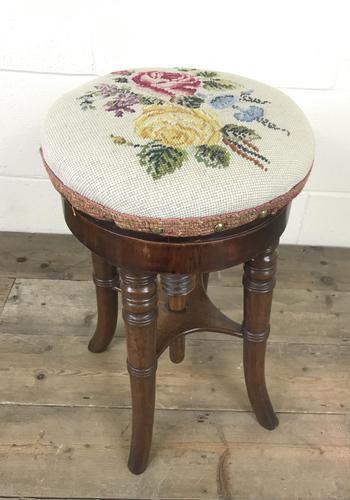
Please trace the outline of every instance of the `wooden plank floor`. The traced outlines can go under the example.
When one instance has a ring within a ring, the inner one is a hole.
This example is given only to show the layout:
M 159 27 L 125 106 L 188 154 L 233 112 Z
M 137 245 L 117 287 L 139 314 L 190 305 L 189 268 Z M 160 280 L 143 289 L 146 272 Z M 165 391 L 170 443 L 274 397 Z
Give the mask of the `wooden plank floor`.
M 157 406 L 151 462 L 143 476 L 132 476 L 126 466 L 130 433 L 130 399 L 123 326 L 119 323 L 116 337 L 107 353 L 95 355 L 87 351 L 87 342 L 96 322 L 94 289 L 90 279 L 90 260 L 88 252 L 70 236 L 0 233 L 0 499 L 149 499 L 270 500 L 295 499 L 350 500 L 350 249 L 287 246 L 281 247 L 267 362 L 267 373 L 269 389 L 281 425 L 271 433 L 257 424 L 251 412 L 244 385 L 241 341 L 206 332 L 188 337 L 186 345 L 186 360 L 180 365 L 171 364 L 165 353 L 160 361 L 157 376 Z M 228 315 L 240 321 L 242 314 L 241 268 L 212 274 L 209 293 L 215 303 Z

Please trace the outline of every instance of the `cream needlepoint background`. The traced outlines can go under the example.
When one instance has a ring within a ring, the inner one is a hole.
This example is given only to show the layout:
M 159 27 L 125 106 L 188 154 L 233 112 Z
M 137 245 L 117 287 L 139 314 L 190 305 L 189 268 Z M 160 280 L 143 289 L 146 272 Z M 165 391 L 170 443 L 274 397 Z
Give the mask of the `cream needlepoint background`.
M 277 89 L 240 76 L 209 70 L 178 68 L 144 68 L 112 72 L 66 94 L 56 101 L 46 119 L 42 136 L 43 156 L 56 188 L 66 196 L 70 188 L 70 202 L 78 208 L 96 216 L 93 202 L 105 208 L 102 218 L 114 219 L 119 226 L 144 231 L 151 231 L 148 223 L 132 218 L 157 218 L 164 235 L 188 236 L 213 232 L 219 221 L 225 229 L 246 223 L 257 217 L 262 209 L 273 210 L 288 203 L 302 188 L 312 164 L 314 152 L 313 135 L 305 116 L 293 101 Z M 74 197 L 76 193 L 88 199 L 78 205 Z M 168 219 L 193 219 L 185 223 Z M 209 216 L 215 217 L 207 222 L 203 219 Z

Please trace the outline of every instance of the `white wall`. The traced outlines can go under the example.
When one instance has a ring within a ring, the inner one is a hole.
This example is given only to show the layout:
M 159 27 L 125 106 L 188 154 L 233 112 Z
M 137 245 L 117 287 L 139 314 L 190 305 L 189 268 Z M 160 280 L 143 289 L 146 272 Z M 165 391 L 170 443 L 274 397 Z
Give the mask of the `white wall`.
M 350 54 L 347 1 L 298 0 L 255 0 L 243 1 L 179 0 L 168 2 L 161 0 L 101 0 L 93 2 L 88 0 L 0 0 L 0 230 L 44 232 L 66 232 L 61 211 L 60 199 L 47 179 L 38 154 L 40 125 L 50 104 L 62 93 L 100 74 L 123 68 L 142 66 L 184 66 L 217 69 L 245 75 L 279 87 L 291 96 L 302 108 L 310 120 L 316 135 L 317 153 L 313 174 L 304 191 L 293 204 L 291 219 L 282 241 L 289 243 L 350 246 L 350 232 L 347 225 L 350 215 Z

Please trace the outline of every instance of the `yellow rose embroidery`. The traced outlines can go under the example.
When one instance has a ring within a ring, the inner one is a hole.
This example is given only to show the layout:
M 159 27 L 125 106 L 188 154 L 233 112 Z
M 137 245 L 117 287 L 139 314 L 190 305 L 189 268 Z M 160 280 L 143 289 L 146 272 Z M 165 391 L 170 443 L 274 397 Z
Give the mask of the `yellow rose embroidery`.
M 231 158 L 238 156 L 255 166 L 266 172 L 270 163 L 270 159 L 261 153 L 255 141 L 261 141 L 259 129 L 263 127 L 290 135 L 290 131 L 271 121 L 267 116 L 268 110 L 264 108 L 264 104 L 272 104 L 269 100 L 252 95 L 254 90 L 237 82 L 229 76 L 213 71 L 183 68 L 174 70 L 164 70 L 150 69 L 142 71 L 130 70 L 112 72 L 107 81 L 99 83 L 76 98 L 84 112 L 100 109 L 95 105 L 99 100 L 105 111 L 113 115 L 121 121 L 109 138 L 117 148 L 131 148 L 129 153 L 135 155 L 139 163 L 153 179 L 157 180 L 180 169 L 186 161 L 189 167 L 195 160 L 204 167 L 220 169 L 229 167 L 232 163 Z M 133 131 L 129 119 L 123 123 L 123 116 L 134 113 Z M 134 133 L 144 140 L 132 140 L 130 136 Z M 118 135 L 122 129 L 126 131 L 126 137 Z M 258 122 L 257 127 L 249 127 L 254 122 Z M 214 117 L 207 109 L 213 110 Z M 231 120 L 227 121 L 231 113 Z
M 115 145 L 116 144 L 125 144 L 126 142 L 125 138 L 121 137 L 122 136 L 117 136 L 112 134 L 111 137 L 111 138 Z
M 149 139 L 160 142 L 167 146 L 182 148 L 190 146 L 211 145 L 217 144 L 221 137 L 220 132 L 220 124 L 210 115 L 198 109 L 185 108 L 181 106 L 171 105 L 162 106 L 156 105 L 152 105 L 146 107 L 141 115 L 134 122 L 136 134 L 145 139 Z

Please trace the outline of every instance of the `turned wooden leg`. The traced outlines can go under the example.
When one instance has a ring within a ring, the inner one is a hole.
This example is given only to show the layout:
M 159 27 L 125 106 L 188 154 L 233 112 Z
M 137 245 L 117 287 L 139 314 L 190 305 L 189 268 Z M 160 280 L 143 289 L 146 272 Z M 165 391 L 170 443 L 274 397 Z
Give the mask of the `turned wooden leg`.
M 142 473 L 146 469 L 151 446 L 154 415 L 155 399 L 156 346 L 157 292 L 156 274 L 150 273 L 136 274 L 125 269 L 121 271 L 123 315 L 127 330 L 127 345 L 128 357 L 127 364 L 130 377 L 132 401 L 132 433 L 130 453 L 128 464 L 130 471 L 136 474 Z
M 92 352 L 97 353 L 105 351 L 114 335 L 116 327 L 118 314 L 118 295 L 115 289 L 119 284 L 119 277 L 116 268 L 110 264 L 101 257 L 96 254 L 92 253 L 93 271 L 93 277 L 96 289 L 97 311 L 97 325 L 96 330 L 89 343 L 88 349 Z
M 270 328 L 269 323 L 275 277 L 277 254 L 275 248 L 270 247 L 260 255 L 245 264 L 243 280 L 244 290 L 244 318 L 243 323 L 244 347 L 244 370 L 246 385 L 250 401 L 258 421 L 262 426 L 270 430 L 274 429 L 278 424 L 278 420 L 275 414 L 266 388 L 264 368 L 265 359 L 266 343 Z
M 180 312 L 186 310 L 186 296 L 193 290 L 194 284 L 194 278 L 192 275 L 170 274 L 161 274 L 161 284 L 168 298 L 168 306 L 171 311 Z M 185 352 L 185 336 L 179 336 L 173 340 L 169 346 L 169 353 L 171 361 L 175 363 L 179 363 L 184 360 Z
M 207 273 L 202 273 L 202 278 L 203 286 L 206 292 L 207 290 L 209 281 L 209 277 L 210 273 L 206 272 Z

